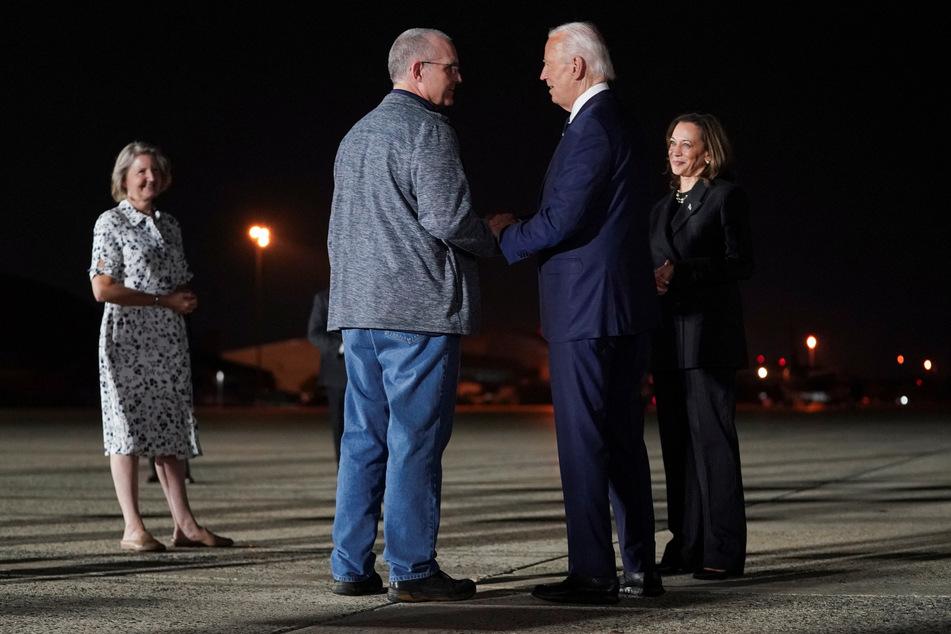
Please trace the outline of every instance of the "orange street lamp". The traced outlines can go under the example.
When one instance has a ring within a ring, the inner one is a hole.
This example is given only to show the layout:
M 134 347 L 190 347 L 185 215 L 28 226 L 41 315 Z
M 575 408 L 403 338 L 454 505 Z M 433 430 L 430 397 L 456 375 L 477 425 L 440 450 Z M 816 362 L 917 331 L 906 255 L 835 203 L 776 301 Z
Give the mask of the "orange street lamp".
M 932 361 L 930 359 L 926 359 L 923 364 L 924 369 L 927 371 L 931 371 L 933 367 Z
M 806 339 L 806 345 L 809 350 L 809 366 L 814 368 L 815 364 L 815 350 L 817 346 L 817 339 L 814 335 L 809 335 Z
M 266 227 L 254 226 L 249 229 L 249 235 L 256 243 L 255 256 L 254 318 L 253 322 L 254 338 L 256 345 L 256 371 L 255 378 L 254 401 L 257 405 L 260 401 L 260 393 L 262 381 L 263 359 L 263 351 L 260 333 L 261 327 L 261 314 L 263 295 L 263 251 L 270 243 L 270 232 Z
M 266 247 L 270 241 L 270 235 L 269 230 L 265 227 L 253 226 L 249 231 L 250 237 L 257 242 L 260 247 Z

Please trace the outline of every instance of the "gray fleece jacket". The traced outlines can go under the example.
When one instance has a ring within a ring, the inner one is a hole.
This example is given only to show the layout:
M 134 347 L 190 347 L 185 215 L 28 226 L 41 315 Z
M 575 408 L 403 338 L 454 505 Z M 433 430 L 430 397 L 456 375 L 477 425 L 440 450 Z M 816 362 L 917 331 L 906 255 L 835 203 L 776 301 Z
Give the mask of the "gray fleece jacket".
M 477 329 L 480 317 L 478 270 L 475 256 L 499 255 L 497 244 L 486 223 L 475 214 L 465 173 L 462 167 L 456 133 L 445 116 L 430 110 L 411 95 L 394 91 L 350 130 L 338 148 L 334 170 L 335 185 L 328 236 L 331 277 L 328 329 L 359 328 L 467 335 Z

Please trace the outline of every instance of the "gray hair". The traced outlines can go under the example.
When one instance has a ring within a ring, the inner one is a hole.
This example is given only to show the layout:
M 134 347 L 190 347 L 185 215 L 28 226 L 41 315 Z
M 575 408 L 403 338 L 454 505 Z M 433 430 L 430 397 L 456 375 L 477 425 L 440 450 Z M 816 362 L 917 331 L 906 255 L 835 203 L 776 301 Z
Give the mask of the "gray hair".
M 160 182 L 157 188 L 157 193 L 163 193 L 170 185 L 172 180 L 170 162 L 163 152 L 156 146 L 139 141 L 135 141 L 125 146 L 118 155 L 112 172 L 111 187 L 111 194 L 116 202 L 120 202 L 127 197 L 125 182 L 128 171 L 137 156 L 146 154 L 152 156 L 160 175 Z
M 430 36 L 437 36 L 451 42 L 451 38 L 439 30 L 424 28 L 414 28 L 406 31 L 397 37 L 389 51 L 388 62 L 389 77 L 394 84 L 404 79 L 409 66 L 415 60 L 425 61 L 435 56 L 436 52 L 430 41 Z
M 549 31 L 549 38 L 558 35 L 562 36 L 559 49 L 565 61 L 575 56 L 581 57 L 590 68 L 594 75 L 602 76 L 607 80 L 615 80 L 615 75 L 608 49 L 601 34 L 593 24 L 588 22 L 572 22 L 554 28 Z

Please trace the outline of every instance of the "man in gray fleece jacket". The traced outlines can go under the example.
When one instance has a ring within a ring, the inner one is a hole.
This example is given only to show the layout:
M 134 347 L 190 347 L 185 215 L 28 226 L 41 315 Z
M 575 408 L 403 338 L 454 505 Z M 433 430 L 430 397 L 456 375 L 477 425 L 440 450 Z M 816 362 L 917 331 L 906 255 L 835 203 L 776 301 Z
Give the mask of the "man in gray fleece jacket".
M 375 570 L 373 547 L 383 504 L 384 557 L 389 567 L 388 597 L 392 601 L 460 600 L 475 595 L 475 584 L 469 579 L 455 580 L 438 568 L 435 547 L 440 518 L 441 459 L 450 437 L 454 414 L 462 335 L 476 330 L 480 308 L 476 256 L 498 255 L 497 243 L 487 225 L 473 212 L 469 188 L 461 163 L 456 133 L 438 109 L 452 104 L 456 86 L 461 80 L 456 50 L 447 35 L 430 29 L 412 29 L 397 37 L 388 56 L 393 89 L 380 104 L 353 127 L 340 144 L 335 163 L 335 188 L 328 236 L 331 276 L 328 330 L 342 330 L 348 376 L 331 560 L 335 594 L 357 596 L 383 592 L 382 579 Z

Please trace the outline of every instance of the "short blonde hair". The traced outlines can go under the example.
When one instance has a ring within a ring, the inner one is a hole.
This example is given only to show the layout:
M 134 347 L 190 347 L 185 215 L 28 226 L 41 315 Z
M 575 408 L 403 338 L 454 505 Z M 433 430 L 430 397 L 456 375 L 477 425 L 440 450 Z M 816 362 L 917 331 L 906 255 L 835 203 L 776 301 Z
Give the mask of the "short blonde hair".
M 160 176 L 160 182 L 157 189 L 157 193 L 161 193 L 168 189 L 172 181 L 170 161 L 158 147 L 144 142 L 134 141 L 123 148 L 118 155 L 112 172 L 111 193 L 114 200 L 119 203 L 126 198 L 128 194 L 125 185 L 126 177 L 130 168 L 136 157 L 146 154 L 151 156 L 155 162 Z

